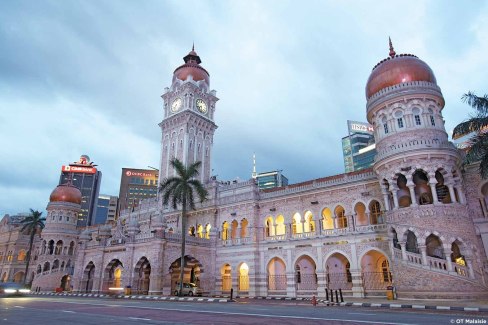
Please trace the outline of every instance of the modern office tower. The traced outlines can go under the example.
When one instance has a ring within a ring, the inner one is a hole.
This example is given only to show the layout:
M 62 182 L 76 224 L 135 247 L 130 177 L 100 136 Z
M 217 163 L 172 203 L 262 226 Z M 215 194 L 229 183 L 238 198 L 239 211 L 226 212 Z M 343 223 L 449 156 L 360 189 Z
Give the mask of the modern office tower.
M 88 226 L 93 225 L 96 213 L 97 203 L 102 175 L 103 174 L 94 167 L 98 166 L 94 164 L 87 155 L 82 155 L 79 160 L 68 165 L 63 165 L 60 178 L 59 185 L 65 184 L 71 179 L 72 184 L 80 190 L 82 194 L 81 211 L 78 217 L 77 226 Z
M 372 166 L 374 162 L 374 158 L 376 153 L 374 140 L 373 127 L 366 123 L 351 121 L 348 120 L 348 136 L 342 138 L 342 144 L 344 161 L 345 171 L 347 172 L 351 172 L 368 168 Z
M 122 168 L 121 182 L 119 194 L 119 211 L 132 207 L 137 207 L 141 200 L 157 196 L 158 184 L 158 177 L 159 171 L 155 169 L 144 169 Z
M 95 219 L 94 224 L 103 224 L 113 222 L 116 220 L 117 207 L 118 203 L 118 197 L 104 194 L 99 194 L 98 200 Z

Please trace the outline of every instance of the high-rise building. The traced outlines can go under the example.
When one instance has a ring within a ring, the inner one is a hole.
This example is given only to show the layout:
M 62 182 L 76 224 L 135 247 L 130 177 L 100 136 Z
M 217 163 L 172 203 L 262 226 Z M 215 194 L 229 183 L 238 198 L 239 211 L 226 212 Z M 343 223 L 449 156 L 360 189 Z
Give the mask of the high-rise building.
M 119 211 L 131 207 L 137 207 L 141 200 L 157 196 L 158 184 L 158 175 L 159 171 L 154 169 L 145 169 L 123 168 L 122 169 L 121 181 L 119 195 L 119 205 L 118 207 Z
M 372 166 L 374 162 L 374 158 L 376 154 L 374 139 L 373 128 L 370 124 L 348 120 L 348 136 L 342 138 L 342 144 L 344 161 L 345 171 L 347 172 L 351 172 L 368 168 Z
M 98 200 L 95 219 L 94 224 L 103 224 L 115 221 L 116 217 L 118 201 L 118 197 L 104 194 L 99 194 Z
M 288 185 L 288 179 L 283 175 L 281 171 L 272 171 L 270 172 L 258 173 L 255 179 L 256 179 L 258 186 L 259 189 L 266 189 L 285 186 Z
M 78 161 L 72 163 L 67 166 L 63 165 L 59 181 L 59 185 L 66 184 L 71 179 L 72 184 L 80 190 L 82 194 L 81 211 L 78 217 L 77 226 L 88 226 L 93 225 L 96 213 L 97 203 L 102 175 L 103 174 L 94 167 L 98 166 L 94 164 L 87 155 L 82 155 Z

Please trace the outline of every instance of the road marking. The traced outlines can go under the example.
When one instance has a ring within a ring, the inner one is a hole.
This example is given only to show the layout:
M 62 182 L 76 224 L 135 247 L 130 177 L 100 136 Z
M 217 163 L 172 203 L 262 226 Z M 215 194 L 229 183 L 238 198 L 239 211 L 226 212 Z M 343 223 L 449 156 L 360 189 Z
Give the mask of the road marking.
M 20 306 L 12 306 L 15 308 L 24 308 L 26 307 Z
M 356 315 L 376 315 L 378 314 L 368 313 L 349 313 L 347 314 Z
M 415 325 L 410 323 L 390 322 L 372 321 L 349 319 L 331 318 L 327 318 L 299 316 L 272 315 L 268 314 L 249 313 L 227 312 L 214 311 L 204 310 L 195 310 L 174 308 L 152 307 L 138 306 L 134 306 L 124 305 L 124 308 L 133 308 L 155 310 L 174 311 L 195 313 L 214 314 L 230 315 L 247 316 L 251 316 L 267 318 L 278 318 L 306 320 L 333 321 L 351 322 L 369 324 L 408 325 Z M 86 305 L 91 305 L 100 306 L 100 304 L 91 303 L 85 302 L 73 302 L 63 301 L 63 303 L 79 304 Z M 55 301 L 56 303 L 59 301 Z
M 68 310 L 64 310 L 61 312 L 70 313 L 74 313 L 76 312 Z
M 151 319 L 144 318 L 132 317 L 127 317 L 130 319 L 136 320 L 140 320 L 151 321 Z

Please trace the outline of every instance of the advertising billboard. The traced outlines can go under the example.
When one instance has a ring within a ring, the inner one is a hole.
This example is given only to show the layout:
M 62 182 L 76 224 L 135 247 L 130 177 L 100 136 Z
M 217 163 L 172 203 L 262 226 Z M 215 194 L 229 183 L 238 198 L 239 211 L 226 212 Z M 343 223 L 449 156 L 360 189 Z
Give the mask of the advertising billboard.
M 373 134 L 374 132 L 373 126 L 367 123 L 352 121 L 348 120 L 348 129 L 349 133 L 360 133 Z

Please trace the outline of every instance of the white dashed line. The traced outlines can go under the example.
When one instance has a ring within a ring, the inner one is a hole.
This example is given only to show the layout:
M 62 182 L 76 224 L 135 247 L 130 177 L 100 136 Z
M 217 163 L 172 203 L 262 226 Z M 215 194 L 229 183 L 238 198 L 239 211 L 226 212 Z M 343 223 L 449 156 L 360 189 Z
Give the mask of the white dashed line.
M 130 319 L 137 320 L 141 320 L 150 321 L 151 319 L 144 318 L 132 317 L 127 317 Z
M 76 312 L 68 310 L 64 310 L 61 312 L 70 313 L 74 313 Z

